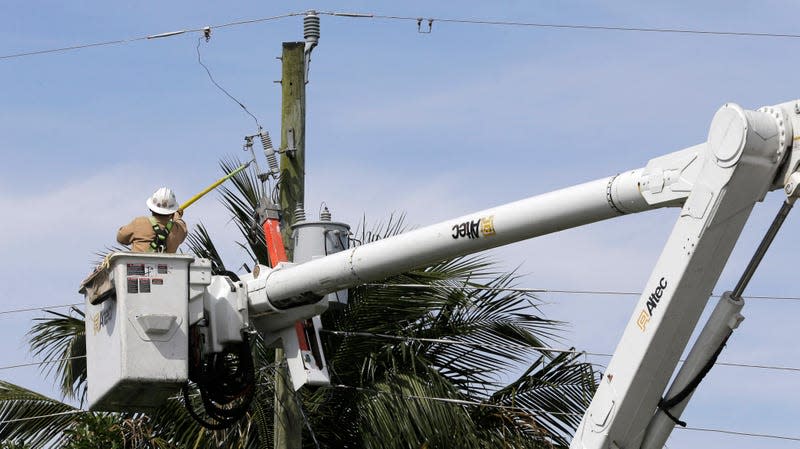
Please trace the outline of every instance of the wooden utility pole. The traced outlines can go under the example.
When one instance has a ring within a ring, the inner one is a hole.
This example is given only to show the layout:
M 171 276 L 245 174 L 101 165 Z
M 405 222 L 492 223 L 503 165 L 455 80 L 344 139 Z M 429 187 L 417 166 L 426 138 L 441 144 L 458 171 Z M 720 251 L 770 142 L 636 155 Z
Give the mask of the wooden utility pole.
M 289 261 L 293 260 L 293 247 L 290 227 L 294 222 L 294 212 L 298 205 L 302 205 L 304 201 L 305 151 L 305 113 L 306 107 L 305 84 L 305 71 L 304 42 L 284 42 L 283 46 L 282 67 L 282 115 L 281 148 L 287 150 L 281 154 L 281 169 L 279 189 L 280 193 L 280 206 L 283 214 L 282 223 L 282 229 L 283 239 Z
M 282 90 L 281 141 L 280 148 L 285 151 L 281 153 L 280 165 L 281 169 L 279 186 L 280 206 L 282 213 L 281 228 L 283 239 L 289 261 L 293 260 L 293 243 L 291 237 L 291 226 L 294 222 L 294 212 L 298 205 L 304 204 L 305 144 L 305 73 L 304 42 L 284 42 L 282 54 Z M 290 374 L 284 362 L 285 356 L 283 349 L 277 348 L 275 354 L 275 359 L 278 366 L 275 377 L 274 430 L 274 449 L 302 449 L 302 413 L 289 378 Z

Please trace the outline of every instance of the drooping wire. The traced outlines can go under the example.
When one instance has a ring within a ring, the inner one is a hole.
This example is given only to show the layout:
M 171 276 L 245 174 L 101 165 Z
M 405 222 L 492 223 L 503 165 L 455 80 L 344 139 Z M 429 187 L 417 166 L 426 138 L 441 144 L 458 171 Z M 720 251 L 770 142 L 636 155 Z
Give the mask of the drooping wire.
M 198 63 L 204 68 L 209 78 L 213 84 L 229 98 L 241 107 L 255 122 L 257 128 L 260 129 L 261 127 L 259 121 L 255 115 L 251 113 L 245 105 L 229 93 L 229 92 L 216 82 L 211 72 L 207 66 L 203 62 L 201 56 L 200 47 L 203 41 L 207 39 L 206 37 L 199 37 L 196 48 L 197 56 Z

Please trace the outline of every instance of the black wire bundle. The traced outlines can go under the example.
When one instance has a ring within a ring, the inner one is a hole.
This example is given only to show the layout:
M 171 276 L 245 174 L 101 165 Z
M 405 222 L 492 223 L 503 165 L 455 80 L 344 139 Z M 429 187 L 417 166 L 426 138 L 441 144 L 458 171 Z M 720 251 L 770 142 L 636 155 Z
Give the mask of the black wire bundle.
M 203 417 L 195 410 L 189 395 L 189 384 L 183 386 L 183 394 L 186 408 L 191 416 L 204 427 L 213 430 L 220 430 L 232 426 L 247 413 L 255 393 L 255 373 L 248 335 L 243 332 L 243 342 L 225 351 L 204 357 L 201 342 L 202 336 L 195 325 L 191 331 L 191 345 L 189 379 L 197 386 L 204 409 L 210 420 Z

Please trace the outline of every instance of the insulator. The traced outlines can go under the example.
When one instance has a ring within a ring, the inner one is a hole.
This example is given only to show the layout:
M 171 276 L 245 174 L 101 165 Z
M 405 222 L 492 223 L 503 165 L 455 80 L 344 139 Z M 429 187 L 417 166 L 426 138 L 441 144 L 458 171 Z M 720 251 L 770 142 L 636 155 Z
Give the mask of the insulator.
M 268 132 L 262 130 L 259 134 L 263 148 L 265 156 L 267 160 L 270 170 L 273 174 L 277 175 L 280 171 L 277 159 L 271 139 Z
M 327 206 L 325 206 L 320 214 L 320 221 L 324 221 L 329 222 L 332 220 L 332 215 Z
M 298 203 L 295 210 L 294 215 L 295 223 L 302 222 L 306 220 L 306 217 L 304 209 L 302 204 Z
M 304 37 L 307 44 L 312 43 L 310 44 L 316 45 L 320 37 L 320 19 L 315 11 L 309 11 L 304 18 Z

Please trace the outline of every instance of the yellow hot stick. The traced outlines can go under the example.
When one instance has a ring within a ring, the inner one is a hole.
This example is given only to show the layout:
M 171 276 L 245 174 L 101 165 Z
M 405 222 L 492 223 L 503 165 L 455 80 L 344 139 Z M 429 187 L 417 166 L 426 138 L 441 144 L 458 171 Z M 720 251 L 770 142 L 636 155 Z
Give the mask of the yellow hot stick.
M 208 193 L 213 190 L 217 187 L 249 166 L 252 161 L 250 161 L 240 166 L 225 176 L 219 179 L 209 186 L 185 202 L 180 206 L 180 210 L 184 210 Z

